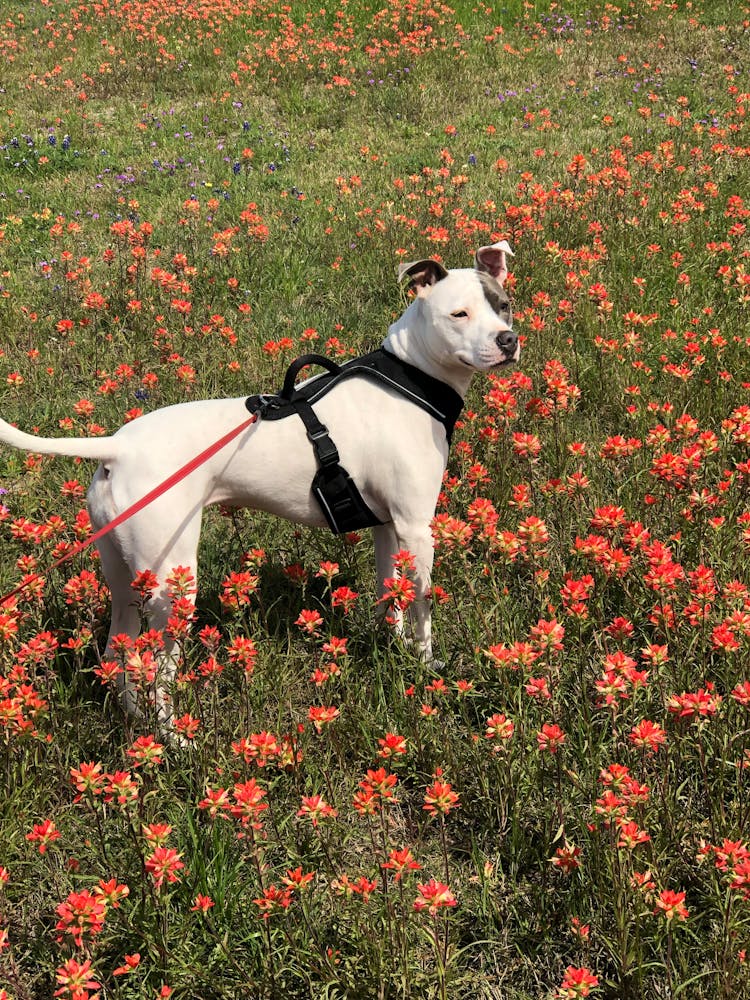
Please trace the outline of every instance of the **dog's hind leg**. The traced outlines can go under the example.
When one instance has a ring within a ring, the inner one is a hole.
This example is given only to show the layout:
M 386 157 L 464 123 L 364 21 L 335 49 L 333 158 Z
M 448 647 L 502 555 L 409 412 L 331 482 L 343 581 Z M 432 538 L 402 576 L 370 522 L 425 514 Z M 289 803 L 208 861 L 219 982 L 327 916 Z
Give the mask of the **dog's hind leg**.
M 112 658 L 112 639 L 123 632 L 135 640 L 140 633 L 144 618 L 149 629 L 162 633 L 165 648 L 157 656 L 156 676 L 147 683 L 148 666 L 141 672 L 144 676 L 142 696 L 153 697 L 159 731 L 166 736 L 171 733 L 173 711 L 171 687 L 181 654 L 180 645 L 176 638 L 167 634 L 169 620 L 172 613 L 172 592 L 167 580 L 173 570 L 181 567 L 183 576 L 192 577 L 193 583 L 184 597 L 188 603 L 181 608 L 182 618 L 190 617 L 197 587 L 197 553 L 201 522 L 201 508 L 187 514 L 177 529 L 158 531 L 155 518 L 150 522 L 148 531 L 132 521 L 117 530 L 117 537 L 105 536 L 99 544 L 103 570 L 112 594 L 112 619 L 106 655 Z M 138 717 L 143 715 L 143 705 L 139 700 L 137 688 L 126 672 L 120 681 L 123 707 L 128 714 Z M 147 570 L 155 574 L 157 583 L 141 611 L 132 582 L 138 574 Z M 136 668 L 142 663 L 136 658 Z M 129 554 L 126 561 L 123 550 Z
M 97 542 L 103 572 L 109 588 L 111 597 L 111 622 L 106 646 L 103 656 L 104 660 L 117 659 L 113 646 L 114 636 L 125 635 L 134 641 L 141 630 L 141 619 L 136 600 L 136 594 L 131 585 L 133 577 L 128 566 L 111 540 L 106 535 Z M 136 691 L 124 671 L 118 678 L 118 685 L 122 706 L 127 715 L 136 716 L 139 712 Z
M 181 662 L 182 648 L 179 638 L 170 627 L 170 618 L 173 612 L 173 588 L 166 582 L 172 571 L 180 568 L 180 576 L 192 578 L 193 584 L 186 590 L 180 589 L 180 622 L 187 622 L 192 616 L 197 590 L 198 550 L 201 522 L 200 510 L 193 519 L 183 523 L 179 534 L 161 554 L 159 565 L 153 568 L 159 583 L 145 606 L 148 628 L 163 633 L 164 650 L 159 656 L 158 671 L 154 687 L 155 703 L 159 730 L 164 737 L 172 734 L 173 705 L 172 688 L 175 676 Z

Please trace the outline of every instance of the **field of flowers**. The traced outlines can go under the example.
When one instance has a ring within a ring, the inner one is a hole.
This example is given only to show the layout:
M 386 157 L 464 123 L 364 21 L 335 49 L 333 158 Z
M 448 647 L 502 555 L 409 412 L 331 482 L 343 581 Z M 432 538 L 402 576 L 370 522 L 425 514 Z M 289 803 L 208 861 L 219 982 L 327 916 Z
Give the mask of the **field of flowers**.
M 477 246 L 508 238 L 516 253 L 509 282 L 524 350 L 518 370 L 476 379 L 456 436 L 436 518 L 434 608 L 439 674 L 374 622 L 371 539 L 299 530 L 264 515 L 215 509 L 206 515 L 197 610 L 185 598 L 193 582 L 176 566 L 170 634 L 185 638 L 175 695 L 180 746 L 162 738 L 148 709 L 139 724 L 123 718 L 113 691 L 122 670 L 147 695 L 164 635 L 148 630 L 148 580 L 133 581 L 147 631 L 102 662 L 109 599 L 93 549 L 51 568 L 88 533 L 86 462 L 0 452 L 0 594 L 27 587 L 0 604 L 0 999 L 17 1000 L 300 998 L 750 998 L 750 90 L 750 6 L 727 0 L 521 3 L 340 0 L 329 7 L 264 0 L 5 0 L 0 25 L 0 414 L 41 434 L 103 434 L 167 402 L 276 389 L 291 358 L 312 350 L 338 358 L 375 348 L 405 301 L 395 281 L 399 262 L 431 255 L 467 267 Z

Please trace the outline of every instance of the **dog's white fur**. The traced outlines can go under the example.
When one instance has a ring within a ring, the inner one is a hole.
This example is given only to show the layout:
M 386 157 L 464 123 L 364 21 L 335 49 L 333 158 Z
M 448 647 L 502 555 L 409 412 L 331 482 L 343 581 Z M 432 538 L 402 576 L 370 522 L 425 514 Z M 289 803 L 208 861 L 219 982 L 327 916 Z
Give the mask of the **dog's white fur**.
M 214 503 L 262 509 L 301 524 L 320 527 L 326 523 L 310 488 L 317 464 L 301 420 L 294 418 L 255 424 L 166 493 L 98 542 L 103 570 L 111 592 L 112 607 L 110 637 L 123 632 L 135 637 L 141 628 L 131 583 L 138 572 L 150 569 L 161 583 L 148 605 L 151 628 L 164 629 L 171 608 L 164 578 L 175 566 L 190 567 L 197 577 L 197 553 L 203 508 Z M 376 568 L 381 595 L 385 578 L 393 575 L 392 555 L 405 548 L 414 555 L 416 600 L 410 611 L 412 634 L 421 656 L 432 658 L 429 592 L 433 559 L 431 525 L 449 449 L 443 426 L 423 410 L 380 383 L 358 378 L 346 380 L 314 405 L 319 419 L 327 426 L 345 467 L 367 503 L 384 525 L 374 528 Z M 476 251 L 474 269 L 447 270 L 433 259 L 400 266 L 399 279 L 407 274 L 417 295 L 390 328 L 382 345 L 395 355 L 453 387 L 463 398 L 475 371 L 487 371 L 518 360 L 519 348 L 504 285 L 510 246 L 505 241 Z M 0 420 L 0 442 L 37 453 L 94 459 L 100 463 L 87 494 L 92 526 L 102 527 L 195 456 L 247 418 L 244 397 L 183 403 L 159 409 L 123 426 L 111 437 L 83 439 L 42 438 L 27 434 Z M 174 651 L 163 667 L 156 704 L 166 725 L 171 715 L 167 686 L 174 668 Z M 135 696 L 125 685 L 123 702 L 128 713 L 137 711 Z

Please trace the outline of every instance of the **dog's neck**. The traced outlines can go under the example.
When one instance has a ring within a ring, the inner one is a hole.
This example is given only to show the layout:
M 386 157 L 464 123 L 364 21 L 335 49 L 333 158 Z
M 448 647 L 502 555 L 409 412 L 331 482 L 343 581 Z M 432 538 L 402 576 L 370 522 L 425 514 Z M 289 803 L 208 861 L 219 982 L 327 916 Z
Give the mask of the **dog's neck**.
M 424 346 L 420 338 L 416 337 L 405 321 L 408 311 L 390 327 L 388 333 L 381 346 L 401 360 L 418 368 L 433 377 L 451 386 L 463 399 L 467 393 L 474 371 L 447 367 L 439 363 Z

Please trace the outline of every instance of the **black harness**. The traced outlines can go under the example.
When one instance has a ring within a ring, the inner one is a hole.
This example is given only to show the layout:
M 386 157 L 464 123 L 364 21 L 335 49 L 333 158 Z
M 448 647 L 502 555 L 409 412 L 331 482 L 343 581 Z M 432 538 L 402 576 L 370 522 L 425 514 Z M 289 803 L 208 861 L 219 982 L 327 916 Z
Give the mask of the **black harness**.
M 391 388 L 430 414 L 444 426 L 449 445 L 455 424 L 463 405 L 463 399 L 454 389 L 382 348 L 367 355 L 352 360 L 341 366 L 322 356 L 312 354 L 299 357 L 288 368 L 281 391 L 275 395 L 253 395 L 245 401 L 246 408 L 265 420 L 279 420 L 296 413 L 302 420 L 319 466 L 311 488 L 332 531 L 337 534 L 375 526 L 382 523 L 364 501 L 356 485 L 347 472 L 339 463 L 339 454 L 325 427 L 318 419 L 312 406 L 343 380 L 354 376 L 370 378 Z M 324 367 L 329 374 L 314 377 L 296 388 L 295 381 L 301 369 L 312 364 Z

